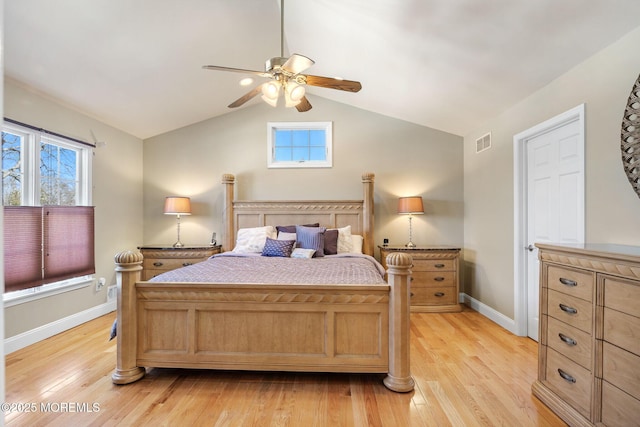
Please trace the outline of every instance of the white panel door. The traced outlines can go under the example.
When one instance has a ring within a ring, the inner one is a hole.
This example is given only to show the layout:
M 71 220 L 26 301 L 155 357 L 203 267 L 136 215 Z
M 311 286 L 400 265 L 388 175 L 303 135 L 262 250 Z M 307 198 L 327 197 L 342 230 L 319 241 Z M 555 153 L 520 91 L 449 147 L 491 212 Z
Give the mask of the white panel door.
M 527 178 L 527 240 L 528 244 L 527 267 L 527 335 L 538 340 L 539 304 L 539 266 L 537 250 L 533 245 L 538 242 L 571 243 L 584 242 L 584 152 L 579 120 L 575 120 L 526 140 Z

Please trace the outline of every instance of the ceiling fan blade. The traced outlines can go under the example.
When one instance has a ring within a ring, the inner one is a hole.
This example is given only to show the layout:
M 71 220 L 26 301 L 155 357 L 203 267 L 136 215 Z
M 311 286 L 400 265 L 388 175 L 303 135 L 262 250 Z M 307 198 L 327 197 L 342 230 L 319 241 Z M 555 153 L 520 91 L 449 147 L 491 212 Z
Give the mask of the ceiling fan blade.
M 228 108 L 234 108 L 238 107 L 242 105 L 253 98 L 261 92 L 263 84 L 260 84 L 244 95 L 232 103 L 228 105 Z
M 253 70 L 249 70 L 236 68 L 225 67 L 212 65 L 204 65 L 202 68 L 204 69 L 221 71 L 234 72 L 246 74 L 252 74 L 261 76 L 266 77 L 271 77 L 271 74 L 266 72 Z
M 306 83 L 308 85 L 353 92 L 357 92 L 361 90 L 362 87 L 360 82 L 327 77 L 310 75 L 305 75 Z
M 311 105 L 306 97 L 303 97 L 300 102 L 300 103 L 296 105 L 296 109 L 300 112 L 304 112 L 309 111 L 312 107 L 312 105 Z
M 307 69 L 312 66 L 315 62 L 311 59 L 305 56 L 298 54 L 294 53 L 288 58 L 281 68 L 295 75 Z

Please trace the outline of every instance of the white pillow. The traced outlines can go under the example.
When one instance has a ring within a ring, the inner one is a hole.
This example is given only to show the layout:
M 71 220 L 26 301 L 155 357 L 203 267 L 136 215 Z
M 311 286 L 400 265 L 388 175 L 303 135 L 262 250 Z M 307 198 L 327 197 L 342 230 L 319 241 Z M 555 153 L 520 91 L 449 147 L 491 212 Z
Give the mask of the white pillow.
M 343 253 L 351 253 L 353 246 L 351 235 L 351 225 L 342 228 L 338 228 L 338 233 L 337 252 L 338 254 Z
M 312 258 L 316 250 L 312 249 L 295 248 L 292 252 L 291 257 L 292 258 Z
M 247 228 L 239 229 L 237 233 L 236 244 L 232 252 L 241 253 L 262 253 L 267 237 L 275 239 L 275 228 L 272 226 L 265 226 L 263 227 Z
M 283 232 L 279 232 L 278 235 L 277 239 L 280 240 L 296 240 L 297 236 L 295 232 L 293 233 Z
M 363 237 L 364 236 L 352 234 L 354 235 L 351 235 L 352 241 L 352 253 L 361 254 L 363 253 L 362 249 L 363 245 Z

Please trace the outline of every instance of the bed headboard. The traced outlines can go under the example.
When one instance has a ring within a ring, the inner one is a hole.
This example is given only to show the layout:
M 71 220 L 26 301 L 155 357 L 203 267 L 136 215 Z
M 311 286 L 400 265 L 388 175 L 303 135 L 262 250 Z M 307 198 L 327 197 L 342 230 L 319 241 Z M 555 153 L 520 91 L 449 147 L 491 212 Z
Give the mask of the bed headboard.
M 228 251 L 233 249 L 235 245 L 235 237 L 238 229 L 252 227 L 318 223 L 322 226 L 329 228 L 338 228 L 350 225 L 352 230 L 352 234 L 360 234 L 364 237 L 363 253 L 373 256 L 374 249 L 373 228 L 373 197 L 374 173 L 364 173 L 362 177 L 364 200 L 313 200 L 291 201 L 234 201 L 234 189 L 235 177 L 230 174 L 223 175 L 222 182 L 224 186 L 225 204 L 223 215 L 224 226 L 223 245 L 223 251 Z

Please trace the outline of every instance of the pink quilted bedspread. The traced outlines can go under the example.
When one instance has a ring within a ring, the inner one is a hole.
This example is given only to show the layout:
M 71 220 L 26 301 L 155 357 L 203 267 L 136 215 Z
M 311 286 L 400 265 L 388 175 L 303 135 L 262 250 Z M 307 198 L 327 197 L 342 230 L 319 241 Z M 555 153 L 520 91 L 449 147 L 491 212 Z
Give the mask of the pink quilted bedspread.
M 196 264 L 167 272 L 152 278 L 151 282 L 196 282 L 229 283 L 307 284 L 385 284 L 383 267 L 372 257 L 367 255 L 347 254 L 308 259 L 254 256 L 250 255 L 245 256 L 222 254 Z

